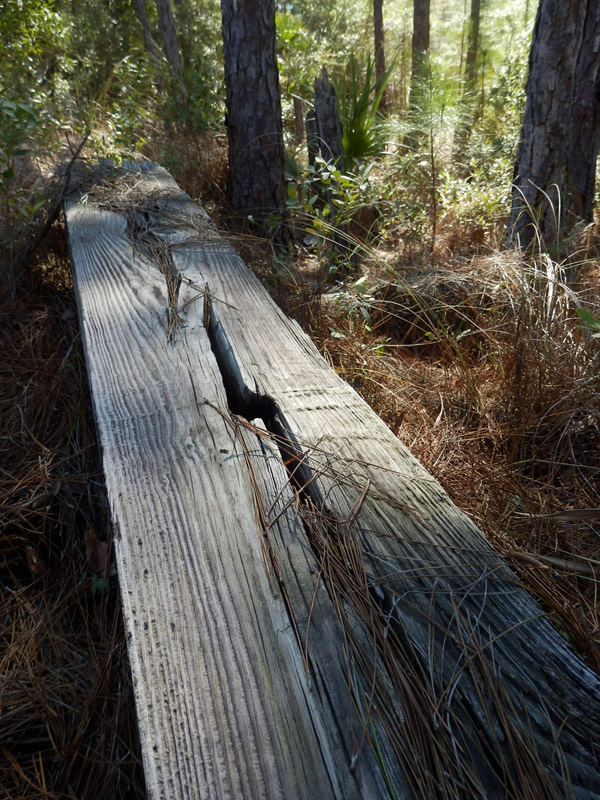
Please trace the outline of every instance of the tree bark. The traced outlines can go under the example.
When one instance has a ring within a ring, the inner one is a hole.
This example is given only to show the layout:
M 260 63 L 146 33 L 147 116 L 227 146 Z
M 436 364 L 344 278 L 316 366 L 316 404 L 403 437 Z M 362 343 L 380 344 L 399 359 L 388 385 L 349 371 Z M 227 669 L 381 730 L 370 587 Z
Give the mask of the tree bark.
M 374 39 L 375 49 L 375 64 L 378 83 L 380 83 L 384 80 L 386 71 L 386 65 L 384 41 L 383 8 L 383 0 L 373 0 Z M 383 113 L 386 109 L 387 105 L 387 98 L 385 89 L 380 100 L 379 108 Z
M 471 93 L 474 91 L 476 79 L 476 64 L 479 41 L 480 11 L 480 0 L 471 0 L 468 42 L 465 69 L 465 90 Z
M 413 0 L 413 28 L 412 51 L 412 62 L 411 95 L 416 84 L 423 79 L 424 75 L 426 59 L 429 48 L 430 36 L 430 0 Z
M 316 158 L 319 154 L 319 140 L 318 127 L 316 113 L 314 110 L 310 110 L 305 117 L 305 124 L 307 144 L 308 161 L 311 166 L 314 166 Z
M 180 35 L 178 38 L 179 49 L 184 72 L 186 72 L 191 68 L 193 55 L 193 37 L 194 33 L 193 26 L 193 10 L 189 0 L 175 0 L 175 8 Z
M 412 50 L 412 64 L 411 83 L 409 97 L 409 116 L 416 117 L 423 108 L 426 93 L 424 89 L 427 76 L 427 60 L 430 37 L 430 0 L 413 0 L 413 27 Z M 423 131 L 413 124 L 413 130 L 405 137 L 405 144 L 412 149 L 416 147 L 418 139 L 422 137 Z
M 158 15 L 159 25 L 163 39 L 165 53 L 168 61 L 172 79 L 180 88 L 182 95 L 185 91 L 184 88 L 183 71 L 180 56 L 174 20 L 170 0 L 156 0 Z
M 327 70 L 323 66 L 321 76 L 315 80 L 314 89 L 314 94 L 316 121 L 319 146 L 323 159 L 336 165 L 337 169 L 343 170 L 344 160 L 343 148 L 342 127 L 339 117 L 337 100 L 335 92 L 329 80 Z M 330 237 L 332 253 L 345 256 L 350 256 L 349 240 L 345 224 L 337 224 L 336 219 L 338 215 L 336 206 L 333 201 L 335 192 L 330 188 L 325 193 L 325 199 L 330 209 L 328 220 L 331 225 Z M 347 272 L 355 267 L 354 258 L 338 267 L 343 272 Z
M 321 77 L 316 79 L 314 88 L 315 108 L 318 130 L 319 144 L 323 158 L 327 161 L 332 161 L 338 164 L 342 164 L 343 155 L 342 138 L 342 127 L 339 117 L 336 94 L 329 80 L 327 70 L 323 66 Z
M 529 246 L 537 235 L 537 231 L 546 245 L 556 240 L 561 230 L 568 230 L 579 220 L 592 221 L 596 162 L 600 145 L 600 4 L 595 0 L 541 0 L 534 29 L 529 61 L 529 72 L 526 89 L 527 100 L 515 167 L 513 197 L 505 244 L 520 242 L 521 246 Z
M 161 64 L 156 45 L 153 38 L 146 7 L 145 0 L 133 0 L 133 5 L 138 17 L 142 30 L 146 49 L 151 63 L 155 78 L 156 88 L 161 95 L 164 91 L 164 83 Z
M 301 98 L 295 95 L 293 98 L 296 144 L 301 144 L 304 140 L 304 124 L 303 103 Z
M 264 216 L 266 211 L 285 208 L 284 154 L 279 83 L 276 55 L 275 0 L 221 0 L 222 12 L 229 156 L 228 198 L 235 209 Z
M 459 165 L 465 167 L 461 163 L 464 159 L 465 152 L 468 142 L 473 120 L 472 108 L 474 96 L 476 89 L 476 66 L 479 43 L 480 11 L 481 0 L 471 0 L 468 40 L 464 78 L 464 83 L 459 112 L 459 116 L 454 145 L 454 159 Z

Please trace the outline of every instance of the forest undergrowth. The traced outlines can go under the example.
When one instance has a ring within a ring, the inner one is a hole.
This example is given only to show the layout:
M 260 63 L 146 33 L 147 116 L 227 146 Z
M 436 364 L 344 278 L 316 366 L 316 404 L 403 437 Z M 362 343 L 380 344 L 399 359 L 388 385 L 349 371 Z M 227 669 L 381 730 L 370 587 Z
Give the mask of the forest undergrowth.
M 598 613 L 600 473 L 599 431 L 600 347 L 576 312 L 583 304 L 598 316 L 599 258 L 595 225 L 577 233 L 556 257 L 500 251 L 502 219 L 493 215 L 466 221 L 432 206 L 426 181 L 413 187 L 412 209 L 421 204 L 426 211 L 411 220 L 407 205 L 394 207 L 393 198 L 358 195 L 348 219 L 347 232 L 356 254 L 347 263 L 329 247 L 325 221 L 291 208 L 296 248 L 277 252 L 269 241 L 242 235 L 224 201 L 226 168 L 223 139 L 205 134 L 202 165 L 198 166 L 196 140 L 181 144 L 178 164 L 169 164 L 189 194 L 200 199 L 286 312 L 298 320 L 336 371 L 356 389 L 481 528 L 544 607 L 558 629 L 593 669 L 600 672 L 600 621 Z M 58 218 L 12 289 L 6 285 L 1 299 L 0 404 L 2 463 L 0 478 L 2 616 L 3 750 L 0 796 L 8 798 L 143 797 L 145 793 L 117 583 L 112 562 L 110 533 L 63 225 Z M 158 146 L 145 154 L 158 160 L 164 151 Z

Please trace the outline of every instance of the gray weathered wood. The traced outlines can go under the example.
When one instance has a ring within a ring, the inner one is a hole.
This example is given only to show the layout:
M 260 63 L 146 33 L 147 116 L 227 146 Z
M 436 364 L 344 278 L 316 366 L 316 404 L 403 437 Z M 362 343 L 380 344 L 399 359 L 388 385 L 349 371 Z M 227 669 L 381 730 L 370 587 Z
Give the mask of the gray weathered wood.
M 169 269 L 179 280 L 179 327 L 174 329 L 164 275 L 130 246 L 123 216 L 71 200 L 67 213 L 87 357 L 113 518 L 118 528 L 117 554 L 150 795 L 169 797 L 387 797 L 384 773 L 397 796 L 548 796 L 541 781 L 550 781 L 555 796 L 598 797 L 599 680 L 566 645 L 471 521 L 453 505 L 444 491 L 349 386 L 331 371 L 301 329 L 283 315 L 236 254 L 164 171 L 152 165 L 129 165 L 136 196 L 154 236 L 168 246 Z M 371 649 L 378 672 L 378 691 L 369 719 L 370 739 L 378 742 L 381 770 L 368 744 L 359 749 L 361 680 L 368 696 L 369 678 L 359 657 Z M 326 573 L 328 547 L 360 548 L 361 566 L 349 570 L 351 589 L 340 594 Z M 539 773 L 541 790 L 507 790 L 498 774 L 499 757 Z M 296 476 L 307 486 L 295 497 L 273 439 L 261 434 L 262 424 L 281 435 L 283 454 L 295 452 Z M 384 741 L 393 710 L 408 721 L 393 747 Z M 361 590 L 373 600 L 372 626 L 361 623 L 355 601 Z M 235 434 L 229 407 L 258 423 Z M 387 651 L 392 645 L 410 680 L 403 686 Z M 457 753 L 440 767 L 438 745 L 443 739 Z M 414 684 L 419 684 L 423 708 L 414 708 Z M 425 740 L 425 757 L 411 746 Z
M 353 775 L 337 738 L 329 742 L 318 696 L 311 687 L 285 606 L 265 568 L 253 490 L 242 454 L 230 427 L 216 409 L 228 409 L 221 378 L 202 324 L 203 300 L 192 290 L 182 292 L 188 327 L 174 345 L 167 340 L 168 297 L 162 273 L 132 250 L 123 216 L 71 199 L 66 208 L 84 341 L 116 541 L 115 548 L 123 600 L 146 778 L 150 797 L 175 798 L 369 797 L 374 778 Z

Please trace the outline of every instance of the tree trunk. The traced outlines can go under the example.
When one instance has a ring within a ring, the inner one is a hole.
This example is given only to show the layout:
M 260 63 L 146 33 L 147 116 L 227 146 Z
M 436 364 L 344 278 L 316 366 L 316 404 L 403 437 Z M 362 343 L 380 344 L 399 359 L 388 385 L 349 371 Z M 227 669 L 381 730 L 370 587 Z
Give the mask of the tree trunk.
M 343 170 L 344 161 L 342 132 L 342 125 L 339 118 L 336 94 L 329 80 L 327 70 L 323 66 L 321 76 L 315 80 L 314 91 L 315 110 L 319 145 L 323 159 L 336 165 L 337 169 Z M 333 186 L 325 192 L 325 198 L 330 210 L 327 222 L 332 226 L 330 232 L 330 240 L 332 255 L 350 256 L 350 242 L 344 223 L 337 224 L 338 209 L 333 201 L 337 189 Z M 337 267 L 343 272 L 347 272 L 355 267 L 354 259 L 346 260 Z M 331 179 L 334 184 L 336 179 Z
M 316 158 L 319 154 L 319 137 L 316 113 L 314 110 L 310 110 L 307 114 L 305 120 L 308 160 L 310 165 L 314 166 Z
M 473 120 L 472 109 L 476 86 L 476 66 L 479 43 L 480 10 L 481 0 L 471 0 L 468 41 L 464 78 L 464 83 L 459 112 L 459 118 L 454 141 L 454 160 L 461 166 L 465 153 Z
M 411 84 L 409 98 L 409 115 L 416 124 L 416 119 L 424 109 L 424 101 L 426 97 L 425 84 L 427 77 L 427 60 L 430 36 L 430 0 L 413 0 L 413 24 Z M 405 138 L 405 145 L 414 149 L 418 141 L 423 135 L 423 128 L 419 129 L 417 125 L 413 124 L 413 128 Z
M 133 0 L 133 5 L 138 17 L 142 30 L 146 48 L 151 63 L 155 78 L 156 87 L 160 95 L 164 92 L 164 83 L 159 55 L 152 34 L 146 7 L 145 0 Z
M 413 28 L 412 51 L 412 62 L 411 95 L 417 84 L 423 80 L 425 73 L 426 60 L 429 48 L 430 32 L 430 0 L 413 0 Z
M 380 83 L 385 79 L 386 67 L 384 40 L 383 9 L 383 0 L 373 0 L 374 39 L 375 51 L 375 64 L 378 83 Z M 383 113 L 386 109 L 387 105 L 387 98 L 385 89 L 380 100 L 379 108 Z
M 193 55 L 193 38 L 194 32 L 193 28 L 194 14 L 189 0 L 175 0 L 175 9 L 177 18 L 178 28 L 180 33 L 179 40 L 179 47 L 183 69 L 185 73 L 191 68 Z
M 554 241 L 562 230 L 568 230 L 577 220 L 592 220 L 596 161 L 600 144 L 600 4 L 595 0 L 541 0 L 534 29 L 529 61 L 529 72 L 526 89 L 527 100 L 515 168 L 512 207 L 507 229 L 506 243 L 520 242 L 521 246 L 529 246 L 536 236 L 536 228 L 546 245 Z
M 323 66 L 321 77 L 315 80 L 315 90 L 314 95 L 320 148 L 323 158 L 327 161 L 334 161 L 338 166 L 342 164 L 343 155 L 342 138 L 342 127 L 339 117 L 336 94 L 329 80 L 327 70 Z
M 269 210 L 285 208 L 284 156 L 279 83 L 276 55 L 275 0 L 221 0 L 222 12 L 229 156 L 228 197 L 235 209 L 262 215 Z
M 295 95 L 293 98 L 296 143 L 301 144 L 304 140 L 304 124 L 303 103 L 301 98 Z
M 165 53 L 168 61 L 172 79 L 180 88 L 182 95 L 185 91 L 184 88 L 183 73 L 173 15 L 170 0 L 156 0 L 158 15 L 159 25 L 163 39 Z

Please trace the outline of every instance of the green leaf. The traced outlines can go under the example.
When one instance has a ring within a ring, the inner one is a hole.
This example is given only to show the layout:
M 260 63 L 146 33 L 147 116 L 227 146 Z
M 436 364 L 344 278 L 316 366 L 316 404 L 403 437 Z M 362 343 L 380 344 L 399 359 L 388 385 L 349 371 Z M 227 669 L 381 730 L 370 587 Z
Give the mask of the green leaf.
M 92 574 L 90 579 L 91 585 L 92 594 L 109 592 L 108 591 L 110 587 L 109 580 L 96 574 Z
M 600 332 L 600 319 L 596 317 L 592 314 L 586 309 L 581 307 L 576 309 L 576 312 L 580 319 L 588 326 Z

